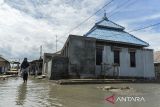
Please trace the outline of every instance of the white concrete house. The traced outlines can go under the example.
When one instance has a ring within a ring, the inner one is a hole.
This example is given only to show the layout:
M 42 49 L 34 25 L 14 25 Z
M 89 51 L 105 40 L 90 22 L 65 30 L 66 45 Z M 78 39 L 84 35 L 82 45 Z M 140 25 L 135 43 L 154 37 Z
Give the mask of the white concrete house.
M 149 44 L 142 40 L 126 32 L 124 27 L 121 26 L 111 21 L 105 16 L 104 17 L 104 18 L 93 26 L 89 32 L 82 36 L 73 35 L 69 35 L 69 36 L 64 46 L 60 52 L 60 54 L 54 58 L 51 59 L 51 65 L 50 69 L 48 69 L 49 78 L 52 79 L 63 79 L 63 75 L 67 78 L 80 78 L 99 78 L 103 77 L 114 78 L 155 78 L 154 66 L 153 59 L 153 50 L 151 49 L 147 49 L 145 48 L 149 46 Z
M 98 59 L 99 61 L 96 65 L 96 75 L 99 75 L 102 71 L 105 75 L 110 76 L 129 77 L 136 77 L 153 78 L 155 77 L 153 55 L 153 50 L 144 48 L 149 46 L 149 44 L 142 40 L 124 31 L 125 28 L 111 21 L 105 16 L 102 20 L 95 24 L 95 26 L 85 35 L 83 36 L 95 38 L 97 39 L 96 46 L 96 57 L 97 55 L 96 61 L 96 63 Z

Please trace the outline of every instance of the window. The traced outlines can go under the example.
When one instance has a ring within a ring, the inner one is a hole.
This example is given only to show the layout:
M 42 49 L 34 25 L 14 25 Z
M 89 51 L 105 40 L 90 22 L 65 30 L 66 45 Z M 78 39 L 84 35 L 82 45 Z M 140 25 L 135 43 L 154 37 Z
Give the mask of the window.
M 96 48 L 96 65 L 101 65 L 102 61 L 102 49 L 100 48 Z
M 130 66 L 132 67 L 136 67 L 136 63 L 135 52 L 130 52 Z
M 120 51 L 118 50 L 114 50 L 114 63 L 120 65 L 120 53 L 119 55 Z

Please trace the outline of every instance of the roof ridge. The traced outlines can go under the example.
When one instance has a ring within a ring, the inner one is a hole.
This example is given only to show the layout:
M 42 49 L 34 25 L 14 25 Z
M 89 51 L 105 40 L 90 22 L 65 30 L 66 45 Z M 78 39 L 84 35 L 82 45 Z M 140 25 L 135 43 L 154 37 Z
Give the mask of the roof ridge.
M 99 22 L 95 23 L 95 26 L 103 26 L 104 27 L 112 28 L 112 29 L 121 29 L 122 30 L 126 29 L 122 26 L 109 20 L 107 17 L 105 17 L 101 20 Z M 102 23 L 103 21 L 106 22 L 107 24 L 104 24 Z M 102 23 L 102 24 L 101 23 Z M 109 25 L 110 24 L 110 25 Z
M 85 34 L 83 35 L 86 36 L 96 29 L 96 26 L 94 26 Z
M 114 22 L 109 20 L 111 22 L 117 25 L 118 26 L 123 28 L 123 30 L 126 28 Z

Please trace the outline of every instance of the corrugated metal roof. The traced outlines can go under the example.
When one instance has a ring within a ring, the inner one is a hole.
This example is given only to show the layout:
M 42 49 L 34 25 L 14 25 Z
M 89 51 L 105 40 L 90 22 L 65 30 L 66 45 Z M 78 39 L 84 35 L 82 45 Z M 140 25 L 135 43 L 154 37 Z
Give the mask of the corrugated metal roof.
M 122 30 L 126 29 L 125 28 L 107 19 L 109 18 L 105 17 L 104 16 L 103 20 L 102 20 L 95 24 L 98 26 L 109 28 L 117 29 Z
M 98 28 L 88 34 L 87 37 L 94 37 L 94 38 L 106 40 L 113 41 L 117 42 L 130 43 L 138 45 L 148 46 L 149 45 L 145 42 L 144 42 L 141 40 L 126 32 L 122 31 L 108 30 L 100 28 Z
M 111 41 L 115 42 L 124 43 L 135 45 L 144 46 L 148 46 L 150 45 L 146 42 L 128 33 L 124 31 L 124 27 L 123 27 L 119 25 L 114 23 L 115 22 L 110 21 L 106 18 L 102 18 L 104 19 L 100 21 L 101 22 L 96 23 L 94 27 L 85 35 L 83 36 L 91 37 L 95 37 L 93 38 L 99 39 Z

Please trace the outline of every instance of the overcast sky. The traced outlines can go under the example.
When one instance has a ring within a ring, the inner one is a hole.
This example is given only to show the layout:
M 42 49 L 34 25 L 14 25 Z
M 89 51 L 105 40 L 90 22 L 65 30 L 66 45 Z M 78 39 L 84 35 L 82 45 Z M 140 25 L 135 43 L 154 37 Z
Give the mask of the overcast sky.
M 55 44 L 56 34 L 58 37 L 58 50 L 60 50 L 64 44 L 63 44 L 67 38 L 69 31 L 78 24 L 90 16 L 96 11 L 101 8 L 105 4 L 111 0 L 0 0 L 0 38 L 1 42 L 0 43 L 0 54 L 5 57 L 9 59 L 14 58 L 20 58 L 27 57 L 30 59 L 35 59 L 39 58 L 40 45 L 44 46 L 43 47 L 43 52 L 55 52 L 56 46 L 55 48 Z M 83 35 L 93 26 L 95 22 L 99 21 L 103 16 L 104 10 L 106 10 L 107 16 L 112 16 L 109 19 L 125 27 L 127 31 L 160 22 L 160 5 L 159 7 L 160 1 L 158 0 L 115 0 L 104 9 L 100 11 L 89 20 L 81 26 L 70 33 L 72 34 Z M 159 31 L 160 25 L 152 28 L 147 29 L 136 32 L 131 33 L 149 43 L 151 48 L 158 50 L 160 49 L 160 29 Z

